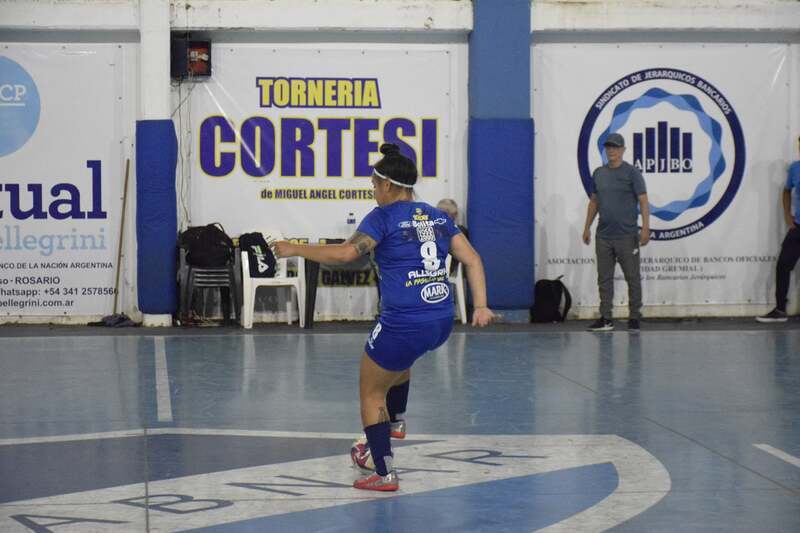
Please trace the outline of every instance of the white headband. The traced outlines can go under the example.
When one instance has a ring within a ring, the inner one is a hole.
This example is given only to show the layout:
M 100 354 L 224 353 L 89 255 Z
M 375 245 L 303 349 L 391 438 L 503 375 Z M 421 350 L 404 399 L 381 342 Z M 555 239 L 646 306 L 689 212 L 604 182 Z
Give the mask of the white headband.
M 394 180 L 380 173 L 377 169 L 373 168 L 373 174 L 377 176 L 382 179 L 384 179 L 388 181 L 393 184 L 406 188 L 413 188 L 413 185 L 405 184 Z

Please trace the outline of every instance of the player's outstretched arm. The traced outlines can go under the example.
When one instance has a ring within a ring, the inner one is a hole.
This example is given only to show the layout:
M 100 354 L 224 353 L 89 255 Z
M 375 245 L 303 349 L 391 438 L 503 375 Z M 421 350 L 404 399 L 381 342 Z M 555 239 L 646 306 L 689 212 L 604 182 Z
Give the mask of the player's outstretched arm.
M 354 261 L 362 255 L 374 249 L 376 242 L 369 236 L 358 231 L 344 243 L 325 245 L 298 244 L 287 241 L 276 241 L 270 244 L 277 258 L 299 256 L 322 264 L 344 264 Z
M 473 316 L 472 325 L 482 327 L 488 325 L 495 317 L 494 313 L 488 307 L 487 302 L 485 274 L 480 256 L 462 234 L 457 234 L 451 240 L 451 254 L 462 263 L 466 269 L 466 274 L 473 301 Z

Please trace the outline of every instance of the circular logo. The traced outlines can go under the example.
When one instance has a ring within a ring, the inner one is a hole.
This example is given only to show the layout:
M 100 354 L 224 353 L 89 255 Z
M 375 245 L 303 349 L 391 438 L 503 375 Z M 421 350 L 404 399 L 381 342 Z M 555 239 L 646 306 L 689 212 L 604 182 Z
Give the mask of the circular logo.
M 430 283 L 424 286 L 421 291 L 421 296 L 424 301 L 428 303 L 437 303 L 446 299 L 449 295 L 449 284 L 440 282 L 433 282 L 435 283 Z
M 40 113 L 40 98 L 35 82 L 22 66 L 7 57 L 0 56 L 0 125 L 0 157 L 13 153 L 23 146 L 31 137 L 35 131 L 39 121 Z
M 745 161 L 745 146 L 743 133 L 737 116 L 729 101 L 715 86 L 693 73 L 670 68 L 652 68 L 631 73 L 612 84 L 595 100 L 582 125 L 578 145 L 578 165 L 583 187 L 591 195 L 591 170 L 608 162 L 603 145 L 609 134 L 619 132 L 626 140 L 625 159 L 638 168 L 646 182 L 650 204 L 651 238 L 655 240 L 672 240 L 689 236 L 709 226 L 727 209 L 739 189 L 743 176 Z

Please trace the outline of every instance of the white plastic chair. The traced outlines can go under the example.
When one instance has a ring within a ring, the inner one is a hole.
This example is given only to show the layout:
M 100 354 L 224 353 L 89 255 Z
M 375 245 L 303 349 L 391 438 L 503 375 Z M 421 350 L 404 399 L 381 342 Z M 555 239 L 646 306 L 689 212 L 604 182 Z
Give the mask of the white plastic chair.
M 466 303 L 463 272 L 463 264 L 458 262 L 455 273 L 451 273 L 452 256 L 448 254 L 446 260 L 446 268 L 449 274 L 449 281 L 455 288 L 456 304 L 459 311 L 460 318 L 462 325 L 467 323 Z
M 290 290 L 290 296 L 286 303 L 287 320 L 288 324 L 292 324 L 293 299 L 297 301 L 299 325 L 302 329 L 305 324 L 305 261 L 301 258 L 297 258 L 297 276 L 288 276 L 288 258 L 276 259 L 275 277 L 269 278 L 250 277 L 249 259 L 246 251 L 241 251 L 243 297 L 242 310 L 242 326 L 246 329 L 252 329 L 256 293 L 259 287 L 285 287 L 294 288 L 294 292 Z M 280 231 L 261 231 L 267 241 L 284 239 Z

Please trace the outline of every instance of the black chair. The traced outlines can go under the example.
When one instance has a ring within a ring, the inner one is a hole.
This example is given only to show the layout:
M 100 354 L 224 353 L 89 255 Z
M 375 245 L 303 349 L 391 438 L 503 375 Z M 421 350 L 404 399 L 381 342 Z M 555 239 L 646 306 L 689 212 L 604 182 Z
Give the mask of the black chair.
M 179 315 L 184 322 L 192 309 L 192 301 L 196 289 L 220 288 L 220 297 L 223 318 L 226 323 L 230 320 L 230 309 L 232 297 L 236 322 L 240 323 L 241 299 L 241 278 L 240 253 L 234 253 L 232 259 L 223 267 L 200 267 L 189 264 L 187 260 L 187 250 L 179 247 L 179 257 L 178 280 L 180 290 Z

